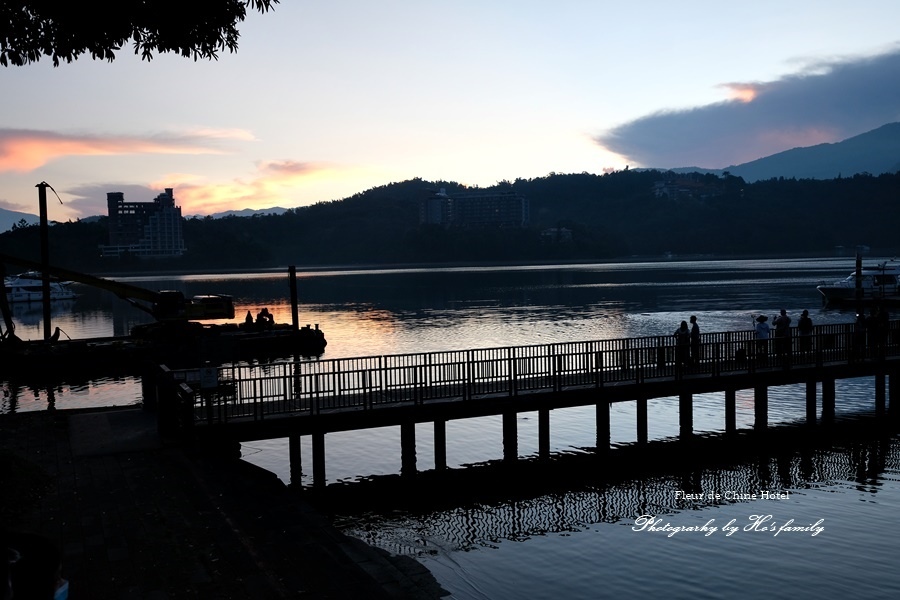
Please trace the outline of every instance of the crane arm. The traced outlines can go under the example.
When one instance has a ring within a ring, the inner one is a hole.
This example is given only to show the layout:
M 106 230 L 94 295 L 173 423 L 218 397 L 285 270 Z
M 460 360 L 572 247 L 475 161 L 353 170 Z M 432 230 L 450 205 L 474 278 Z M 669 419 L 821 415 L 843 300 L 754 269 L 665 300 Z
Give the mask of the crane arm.
M 112 292 L 118 297 L 151 314 L 159 320 L 200 320 L 207 319 L 234 318 L 234 307 L 230 296 L 220 295 L 199 296 L 192 300 L 185 299 L 182 293 L 177 291 L 156 291 L 59 267 L 47 265 L 45 275 L 76 282 Z M 0 262 L 17 265 L 24 268 L 44 273 L 45 267 L 40 263 L 0 253 Z M 151 306 L 147 306 L 137 301 L 147 302 Z

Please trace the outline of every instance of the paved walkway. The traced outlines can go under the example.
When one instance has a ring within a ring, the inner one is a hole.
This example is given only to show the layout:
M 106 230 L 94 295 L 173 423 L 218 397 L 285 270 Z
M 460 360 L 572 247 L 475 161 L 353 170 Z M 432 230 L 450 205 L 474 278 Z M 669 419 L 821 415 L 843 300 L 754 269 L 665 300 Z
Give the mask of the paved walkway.
M 0 515 L 4 525 L 42 533 L 58 543 L 63 553 L 63 576 L 69 580 L 72 598 L 109 599 L 254 598 L 433 599 L 444 593 L 422 565 L 410 558 L 392 557 L 338 531 L 270 473 L 242 461 L 223 461 L 189 453 L 158 438 L 154 416 L 139 408 L 92 411 L 62 411 L 0 415 L 0 474 L 4 478 Z

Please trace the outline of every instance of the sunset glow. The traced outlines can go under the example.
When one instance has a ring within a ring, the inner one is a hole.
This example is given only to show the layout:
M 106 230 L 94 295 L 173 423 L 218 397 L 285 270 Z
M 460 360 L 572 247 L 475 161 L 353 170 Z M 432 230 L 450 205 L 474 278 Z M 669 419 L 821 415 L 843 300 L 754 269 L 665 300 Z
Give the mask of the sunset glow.
M 729 84 L 724 86 L 729 90 L 731 98 L 740 102 L 747 103 L 752 102 L 757 97 L 758 93 L 757 87 L 750 84 Z
M 182 140 L 146 139 L 122 137 L 103 137 L 65 135 L 46 132 L 8 130 L 0 130 L 0 171 L 32 171 L 55 159 L 68 156 L 128 155 L 151 154 L 222 154 L 221 150 L 204 147 L 186 139 Z
M 3 68 L 5 96 L 0 129 L 0 204 L 36 211 L 34 185 L 48 181 L 64 201 L 50 208 L 51 219 L 62 220 L 104 213 L 106 192 L 125 189 L 130 201 L 147 201 L 169 186 L 187 216 L 248 208 L 293 207 L 345 198 L 374 187 L 414 178 L 486 187 L 504 180 L 543 177 L 550 173 L 602 173 L 637 167 L 670 168 L 695 165 L 718 169 L 808 143 L 836 142 L 897 120 L 897 35 L 893 24 L 900 15 L 900 3 L 876 0 L 863 12 L 851 5 L 787 14 L 779 19 L 730 5 L 711 10 L 685 10 L 662 19 L 645 19 L 647 12 L 667 6 L 655 1 L 610 6 L 565 0 L 551 6 L 463 2 L 451 12 L 430 3 L 396 2 L 387 16 L 361 0 L 349 0 L 339 5 L 280 3 L 268 14 L 252 13 L 241 25 L 239 51 L 212 61 L 193 61 L 166 54 L 148 62 L 122 51 L 113 63 L 84 58 L 55 68 L 47 64 Z M 449 45 L 451 31 L 469 41 Z M 597 35 L 597 23 L 616 23 Z

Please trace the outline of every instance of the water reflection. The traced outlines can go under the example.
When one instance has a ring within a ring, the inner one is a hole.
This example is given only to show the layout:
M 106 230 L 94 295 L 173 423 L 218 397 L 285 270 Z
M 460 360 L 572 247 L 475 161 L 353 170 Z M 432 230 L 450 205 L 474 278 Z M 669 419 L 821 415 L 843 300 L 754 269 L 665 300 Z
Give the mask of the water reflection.
M 59 409 L 70 409 L 140 405 L 142 401 L 140 377 L 126 377 L 106 377 L 85 381 L 35 383 L 27 385 L 11 381 L 0 382 L 0 414 L 9 413 Z
M 895 432 L 881 430 L 872 418 L 836 424 L 834 429 L 811 438 L 802 431 L 784 431 L 762 446 L 749 438 L 735 445 L 709 439 L 690 452 L 683 451 L 675 441 L 632 454 L 625 451 L 609 459 L 572 455 L 557 455 L 550 463 L 528 462 L 512 467 L 497 463 L 440 474 L 425 473 L 412 483 L 401 477 L 376 477 L 363 481 L 330 486 L 319 496 L 313 496 L 347 533 L 394 553 L 416 555 L 433 553 L 435 543 L 444 553 L 495 545 L 501 540 L 518 541 L 541 535 L 584 530 L 598 523 L 632 522 L 637 515 L 667 515 L 763 499 L 764 494 L 784 498 L 808 488 L 843 487 L 874 495 L 878 493 L 884 476 L 895 478 L 900 470 L 900 441 Z
M 749 329 L 752 325 L 751 314 L 773 313 L 783 306 L 794 316 L 807 307 L 816 324 L 850 322 L 854 314 L 824 309 L 815 286 L 818 281 L 842 277 L 854 267 L 849 260 L 706 261 L 646 263 L 359 270 L 351 271 L 302 271 L 297 274 L 300 324 L 320 325 L 328 341 L 324 359 L 671 334 L 680 321 L 695 313 L 704 332 Z M 201 275 L 123 277 L 119 280 L 153 290 L 178 289 L 187 296 L 220 292 L 234 296 L 237 322 L 266 306 L 280 324 L 291 322 L 289 281 L 286 269 L 254 273 Z M 73 339 L 127 335 L 135 325 L 151 322 L 151 317 L 106 291 L 76 284 L 79 297 L 72 305 L 55 305 L 52 316 L 53 324 Z M 43 329 L 34 306 L 14 308 L 18 335 L 24 339 L 43 339 Z M 125 395 L 128 403 L 141 396 L 137 384 Z M 118 397 L 100 395 L 98 401 L 120 404 Z M 68 395 L 57 394 L 57 406 L 68 405 Z

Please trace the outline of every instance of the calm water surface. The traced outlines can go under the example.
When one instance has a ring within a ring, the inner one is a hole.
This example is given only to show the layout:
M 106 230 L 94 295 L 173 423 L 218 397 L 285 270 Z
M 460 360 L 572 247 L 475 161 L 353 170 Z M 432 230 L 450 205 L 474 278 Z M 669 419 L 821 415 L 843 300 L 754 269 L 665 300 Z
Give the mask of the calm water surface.
M 638 475 L 631 481 L 600 485 L 581 483 L 570 489 L 521 498 L 378 514 L 350 510 L 335 516 L 345 530 L 387 550 L 417 556 L 456 598 L 732 597 L 751 593 L 800 598 L 842 595 L 892 598 L 900 595 L 900 575 L 892 564 L 900 547 L 893 530 L 900 507 L 897 437 L 877 442 L 858 441 L 818 451 L 812 457 L 788 453 L 770 465 L 738 463 L 727 468 L 700 469 L 692 474 L 692 485 L 704 493 L 788 491 L 784 500 L 678 502 L 683 474 Z M 807 308 L 816 324 L 851 322 L 854 313 L 822 308 L 815 284 L 845 277 L 853 268 L 853 259 L 713 261 L 493 268 L 462 268 L 298 273 L 301 324 L 319 323 L 329 342 L 324 358 L 333 358 L 668 334 L 693 313 L 704 332 L 751 329 L 752 315 L 785 309 L 796 319 Z M 287 271 L 233 275 L 122 279 L 152 289 L 180 289 L 188 295 L 216 292 L 234 295 L 239 317 L 267 306 L 279 322 L 290 322 Z M 387 428 L 326 436 L 328 483 L 352 486 L 400 472 L 399 429 Z M 2 412 L 140 404 L 140 383 L 133 378 L 59 384 L 50 389 L 3 385 Z M 79 300 L 54 308 L 53 322 L 72 338 L 126 334 L 133 325 L 147 321 L 147 316 L 105 292 L 81 287 Z M 447 426 L 447 460 L 452 469 L 473 469 L 502 457 L 500 418 L 451 421 Z M 595 442 L 593 408 L 552 411 L 551 450 L 558 456 L 587 454 Z M 770 423 L 800 422 L 805 415 L 803 386 L 770 389 Z M 244 458 L 290 480 L 285 440 L 245 444 Z M 848 415 L 873 408 L 872 381 L 857 380 L 837 382 L 838 415 Z M 677 400 L 662 398 L 649 402 L 650 439 L 672 438 L 678 434 Z M 695 429 L 717 433 L 724 429 L 724 402 L 720 394 L 695 396 Z M 625 445 L 637 439 L 633 406 L 622 402 L 611 409 L 612 444 Z M 674 527 L 719 526 L 714 534 L 634 531 L 636 517 L 656 515 Z M 724 525 L 748 526 L 756 514 L 780 526 L 793 519 L 793 526 L 824 525 L 821 533 L 752 529 L 725 536 Z M 15 317 L 20 338 L 42 338 L 41 307 L 16 306 Z M 537 417 L 527 413 L 519 416 L 519 452 L 524 458 L 537 454 Z M 417 457 L 420 470 L 434 464 L 431 425 L 417 426 Z M 738 392 L 738 428 L 750 428 L 753 420 L 752 391 Z M 301 454 L 311 457 L 309 440 L 303 439 Z

